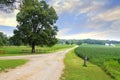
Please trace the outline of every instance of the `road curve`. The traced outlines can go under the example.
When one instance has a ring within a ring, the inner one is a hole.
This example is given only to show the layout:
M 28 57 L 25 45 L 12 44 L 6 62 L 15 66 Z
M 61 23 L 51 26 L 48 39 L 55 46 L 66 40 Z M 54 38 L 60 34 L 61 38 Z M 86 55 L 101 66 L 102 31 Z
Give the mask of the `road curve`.
M 65 50 L 58 52 L 56 52 L 52 54 L 44 54 L 34 55 L 18 56 L 14 56 L 0 57 L 0 59 L 29 59 L 30 61 L 24 65 L 16 68 L 15 69 L 11 69 L 6 72 L 1 72 L 0 75 L 0 80 L 59 80 L 60 77 L 62 73 L 62 71 L 64 68 L 64 64 L 63 60 L 65 56 L 66 53 L 72 49 L 74 48 L 72 48 L 70 49 Z

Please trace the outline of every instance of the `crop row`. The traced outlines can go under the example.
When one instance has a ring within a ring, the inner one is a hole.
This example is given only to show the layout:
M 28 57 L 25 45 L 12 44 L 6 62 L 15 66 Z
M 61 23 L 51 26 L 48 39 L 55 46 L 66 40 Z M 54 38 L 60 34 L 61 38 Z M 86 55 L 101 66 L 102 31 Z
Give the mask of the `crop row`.
M 80 57 L 83 58 L 86 56 L 87 56 L 89 61 L 99 66 L 104 70 L 105 70 L 106 73 L 110 75 L 110 76 L 116 80 L 120 80 L 120 48 L 118 47 L 111 47 L 99 46 L 95 46 L 91 45 L 93 46 L 81 46 L 75 49 L 76 54 Z

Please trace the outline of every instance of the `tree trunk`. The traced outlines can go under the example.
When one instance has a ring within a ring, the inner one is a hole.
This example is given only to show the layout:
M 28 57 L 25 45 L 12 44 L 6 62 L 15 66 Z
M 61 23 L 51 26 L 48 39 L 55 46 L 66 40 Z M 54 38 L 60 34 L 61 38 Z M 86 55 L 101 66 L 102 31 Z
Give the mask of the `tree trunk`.
M 35 53 L 35 44 L 33 42 L 32 47 L 32 53 Z

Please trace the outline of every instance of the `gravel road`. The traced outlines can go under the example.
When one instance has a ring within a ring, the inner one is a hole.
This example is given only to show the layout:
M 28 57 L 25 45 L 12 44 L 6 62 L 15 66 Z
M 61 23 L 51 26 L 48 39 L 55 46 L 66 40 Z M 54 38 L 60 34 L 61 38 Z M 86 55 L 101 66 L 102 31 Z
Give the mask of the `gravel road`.
M 60 77 L 64 68 L 64 64 L 63 60 L 65 56 L 66 53 L 72 49 L 74 48 L 72 48 L 70 49 L 65 50 L 58 52 L 56 52 L 52 54 L 44 54 L 34 55 L 18 56 L 14 56 L 0 57 L 0 59 L 29 59 L 30 61 L 24 65 L 21 66 L 14 69 L 11 69 L 5 72 L 1 72 L 0 75 L 0 80 L 59 80 Z

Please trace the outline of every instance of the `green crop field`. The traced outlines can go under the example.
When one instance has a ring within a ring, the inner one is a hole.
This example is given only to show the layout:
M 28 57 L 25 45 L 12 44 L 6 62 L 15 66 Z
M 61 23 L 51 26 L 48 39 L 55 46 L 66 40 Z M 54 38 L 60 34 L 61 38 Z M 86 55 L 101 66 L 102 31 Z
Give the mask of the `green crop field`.
M 64 72 L 61 77 L 60 80 L 112 80 L 111 77 L 106 74 L 105 73 L 101 68 L 96 65 L 92 64 L 89 62 L 87 62 L 88 66 L 86 67 L 83 66 L 83 61 L 84 63 L 83 59 L 79 58 L 74 52 L 74 50 L 70 51 L 67 55 L 66 53 L 66 56 L 64 60 L 65 66 Z
M 11 60 L 0 60 L 0 72 L 2 71 L 6 71 L 4 70 L 14 68 L 16 67 L 24 64 L 29 60 L 19 59 L 13 59 Z
M 22 55 L 31 54 L 31 47 L 29 46 L 2 46 L 4 47 L 0 47 L 0 50 L 5 51 L 5 53 L 0 52 L 0 56 L 7 56 L 18 55 Z M 70 48 L 76 45 L 56 45 L 52 47 L 42 47 L 36 46 L 36 53 L 49 53 L 54 52 L 65 49 Z
M 115 80 L 120 80 L 120 48 L 119 46 L 115 47 L 106 46 L 94 45 L 81 45 L 81 46 L 75 49 L 76 54 L 80 57 L 83 58 L 86 56 L 87 56 L 89 61 L 99 66 L 109 75 Z

